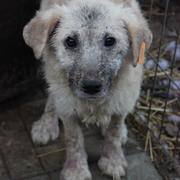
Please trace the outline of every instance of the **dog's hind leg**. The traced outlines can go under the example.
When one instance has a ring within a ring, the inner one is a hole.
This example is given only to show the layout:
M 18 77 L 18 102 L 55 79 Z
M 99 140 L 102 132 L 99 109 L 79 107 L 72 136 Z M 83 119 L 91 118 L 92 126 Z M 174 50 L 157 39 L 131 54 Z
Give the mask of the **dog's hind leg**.
M 49 95 L 44 112 L 39 120 L 35 122 L 34 123 L 32 127 L 31 133 L 33 141 L 36 143 L 42 144 L 46 144 L 47 142 L 51 140 L 55 140 L 58 137 L 59 133 L 59 129 L 58 118 L 55 109 L 53 98 L 51 95 Z

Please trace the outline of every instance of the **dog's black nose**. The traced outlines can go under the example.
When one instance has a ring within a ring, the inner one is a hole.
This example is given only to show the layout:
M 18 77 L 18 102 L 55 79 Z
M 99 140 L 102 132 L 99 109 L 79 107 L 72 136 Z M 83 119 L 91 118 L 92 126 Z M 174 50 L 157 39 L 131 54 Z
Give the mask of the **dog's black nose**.
M 100 81 L 96 80 L 84 80 L 82 83 L 82 88 L 85 93 L 92 95 L 96 94 L 100 92 L 102 88 L 102 83 Z

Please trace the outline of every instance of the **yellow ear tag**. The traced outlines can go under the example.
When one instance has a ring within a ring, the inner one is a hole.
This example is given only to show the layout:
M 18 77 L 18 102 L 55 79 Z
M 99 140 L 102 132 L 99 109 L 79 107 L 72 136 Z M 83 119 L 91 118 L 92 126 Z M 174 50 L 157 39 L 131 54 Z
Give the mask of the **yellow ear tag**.
M 145 60 L 145 42 L 142 42 L 140 49 L 139 56 L 137 62 L 137 64 L 144 64 Z

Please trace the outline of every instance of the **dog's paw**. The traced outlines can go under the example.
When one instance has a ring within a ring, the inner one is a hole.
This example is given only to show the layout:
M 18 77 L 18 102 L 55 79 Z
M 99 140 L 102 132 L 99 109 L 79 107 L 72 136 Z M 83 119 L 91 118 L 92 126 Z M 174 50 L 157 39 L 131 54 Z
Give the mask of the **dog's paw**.
M 33 141 L 34 142 L 40 144 L 45 144 L 49 141 L 51 140 L 55 140 L 58 136 L 59 134 L 59 130 L 58 119 L 55 117 L 54 117 L 52 113 L 44 113 L 41 118 L 41 119 L 35 122 L 32 127 L 31 133 Z
M 121 180 L 122 175 L 123 176 L 125 176 L 126 172 L 127 164 L 127 162 L 124 156 L 123 152 L 119 152 L 121 153 L 113 154 L 113 156 L 102 156 L 98 163 L 98 165 L 102 172 L 107 175 L 113 177 L 113 179 L 117 180 Z
M 80 163 L 82 162 L 78 162 L 74 161 L 76 162 L 71 161 L 71 162 L 66 163 L 62 171 L 61 172 L 60 176 L 60 180 L 92 180 L 92 177 L 90 172 L 88 168 L 88 166 L 85 162 L 85 164 Z

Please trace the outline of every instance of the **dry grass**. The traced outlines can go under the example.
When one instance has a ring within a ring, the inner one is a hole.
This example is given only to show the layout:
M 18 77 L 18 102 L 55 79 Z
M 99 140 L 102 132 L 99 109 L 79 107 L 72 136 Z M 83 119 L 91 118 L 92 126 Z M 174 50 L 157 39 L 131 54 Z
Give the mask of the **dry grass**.
M 154 92 L 152 89 L 155 74 L 154 70 L 149 70 L 145 72 L 145 74 L 141 96 L 137 104 L 136 111 L 133 115 L 135 126 L 133 123 L 133 126 L 136 132 L 141 133 L 141 136 L 144 142 L 144 148 L 146 152 L 148 152 L 152 161 L 159 161 L 159 159 L 163 160 L 164 156 L 172 161 L 174 165 L 174 169 L 180 172 L 179 170 L 180 166 L 178 162 L 180 158 L 180 154 L 178 153 L 180 149 L 180 136 L 178 135 L 179 131 L 178 129 L 179 123 L 174 121 L 169 121 L 168 116 L 175 115 L 180 116 L 179 98 L 180 92 L 179 90 L 175 90 L 170 87 L 169 92 L 167 95 L 168 84 L 164 85 L 161 83 L 164 79 L 168 81 L 167 74 L 170 75 L 170 68 L 164 72 L 158 70 L 156 77 L 157 79 Z M 180 80 L 180 75 L 179 70 L 175 68 L 171 77 L 174 80 Z M 169 126 L 173 129 L 168 130 L 173 132 L 171 133 L 167 130 Z M 150 100 L 151 102 L 151 108 L 150 105 Z

